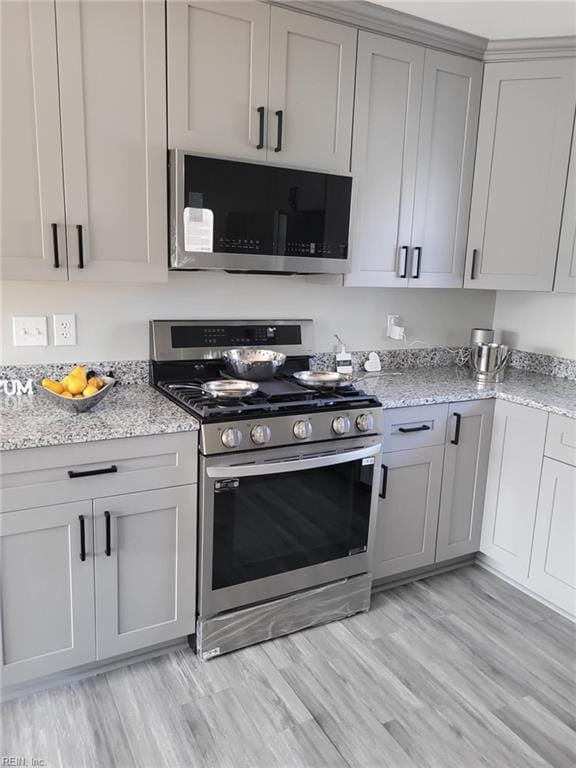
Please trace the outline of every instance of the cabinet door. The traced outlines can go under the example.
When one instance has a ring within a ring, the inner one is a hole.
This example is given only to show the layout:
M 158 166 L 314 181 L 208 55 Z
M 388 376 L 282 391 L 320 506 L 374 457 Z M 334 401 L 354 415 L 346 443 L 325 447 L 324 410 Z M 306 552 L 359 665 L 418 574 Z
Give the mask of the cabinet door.
M 576 467 L 545 458 L 543 464 L 528 585 L 534 591 L 570 613 L 576 616 L 576 562 L 574 554 L 576 535 Z
M 441 498 L 436 554 L 437 562 L 479 551 L 494 406 L 494 400 L 452 403 L 449 413 L 449 432 L 445 448 Z
M 197 485 L 177 487 L 98 499 L 94 501 L 95 539 L 97 658 L 101 659 L 181 637 L 195 632 L 196 538 L 197 521 L 196 504 Z
M 186 0 L 168 0 L 168 147 L 235 158 L 266 160 L 266 140 L 260 142 L 260 121 L 267 118 L 270 8 L 262 2 L 195 2 Z
M 528 576 L 528 571 L 536 510 L 540 475 L 546 435 L 548 413 L 525 406 L 498 400 L 495 407 L 480 550 L 492 559 L 498 568 L 513 578 L 524 579 Z
M 470 220 L 465 287 L 496 289 L 550 291 L 552 287 L 569 155 L 576 94 L 576 80 L 573 60 L 558 59 L 486 64 L 481 109 Z
M 164 4 L 150 0 L 119 0 L 115 2 L 92 2 L 88 0 L 64 0 L 57 3 L 58 51 L 60 80 L 64 170 L 70 279 L 82 281 L 117 281 L 138 282 L 167 280 L 167 234 L 165 64 Z
M 94 575 L 91 501 L 85 501 L 0 514 L 1 618 L 1 664 L 3 685 L 11 685 L 87 663 L 95 659 L 94 594 Z M 81 527 L 84 523 L 86 558 L 81 560 Z
M 53 2 L 23 1 L 0 3 L 0 112 L 2 116 L 0 155 L 0 269 L 2 279 L 19 280 L 65 280 L 67 276 L 64 224 L 64 196 L 62 171 L 55 19 Z
M 559 292 L 567 292 L 576 293 L 576 142 L 573 141 L 563 212 L 558 255 L 558 259 L 554 285 L 554 291 Z
M 348 172 L 350 167 L 357 31 L 351 27 L 272 6 L 270 37 L 270 84 L 268 132 L 268 162 L 314 169 Z
M 411 287 L 461 287 L 463 282 L 465 258 L 482 77 L 482 63 L 466 58 L 426 49 L 418 153 L 418 160 L 412 238 L 412 257 L 409 283 Z
M 376 579 L 428 565 L 434 562 L 439 508 L 443 453 L 442 445 L 386 454 L 382 455 L 382 489 L 378 512 L 373 563 L 373 575 Z
M 359 42 L 352 159 L 352 170 L 355 174 L 351 245 L 352 273 L 346 276 L 346 285 L 404 286 L 408 284 L 409 259 L 412 225 L 424 56 L 424 48 L 369 33 L 359 32 Z

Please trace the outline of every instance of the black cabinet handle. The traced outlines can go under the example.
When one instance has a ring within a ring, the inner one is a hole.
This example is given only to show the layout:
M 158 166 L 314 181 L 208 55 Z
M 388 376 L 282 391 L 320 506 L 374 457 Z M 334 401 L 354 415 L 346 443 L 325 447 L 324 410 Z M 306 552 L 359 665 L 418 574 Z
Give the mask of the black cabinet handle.
M 58 237 L 57 224 L 52 222 L 51 226 L 52 232 L 53 250 L 53 254 L 54 258 L 53 265 L 55 269 L 59 269 L 60 265 L 59 258 L 59 252 Z
M 70 479 L 106 474 L 115 473 L 119 470 L 116 465 L 111 465 L 110 467 L 99 469 L 90 470 L 82 471 L 77 471 L 69 470 L 68 475 Z
M 420 432 L 424 431 L 428 431 L 432 428 L 428 425 L 425 424 L 418 427 L 409 428 L 401 427 L 398 428 L 398 431 L 403 434 L 408 433 Z
M 453 439 L 449 442 L 454 445 L 458 445 L 460 437 L 461 419 L 461 414 L 456 412 L 453 414 L 456 418 L 455 431 Z
M 418 279 L 420 276 L 421 258 L 422 252 L 422 247 L 418 246 L 413 248 L 413 266 L 412 273 L 411 277 L 414 279 Z M 416 270 L 414 273 L 414 260 L 416 264 Z
M 265 110 L 264 106 L 257 107 L 257 111 L 259 114 L 259 141 L 256 148 L 259 150 L 264 148 L 264 122 Z
M 385 500 L 387 492 L 388 472 L 388 466 L 383 464 L 382 467 L 382 482 L 381 491 L 379 494 L 380 498 Z
M 105 553 L 109 558 L 111 555 L 111 516 L 109 510 L 104 512 L 105 517 L 106 535 Z
M 86 554 L 85 531 L 85 519 L 84 515 L 79 515 L 78 517 L 80 524 L 80 558 L 83 563 L 86 559 Z
M 470 278 L 471 280 L 476 279 L 476 274 L 477 262 L 479 251 L 478 249 L 473 249 L 472 254 L 472 258 L 471 271 Z
M 279 110 L 275 112 L 278 121 L 277 134 L 277 144 L 274 150 L 276 152 L 282 151 L 282 145 L 283 123 L 283 110 Z
M 84 263 L 83 240 L 83 232 L 82 225 L 78 223 L 77 227 L 78 243 L 78 269 L 84 269 Z
M 399 265 L 400 273 L 397 277 L 403 278 L 407 278 L 407 270 L 408 256 L 409 246 L 405 245 L 400 247 L 400 256 L 402 260 L 401 269 Z

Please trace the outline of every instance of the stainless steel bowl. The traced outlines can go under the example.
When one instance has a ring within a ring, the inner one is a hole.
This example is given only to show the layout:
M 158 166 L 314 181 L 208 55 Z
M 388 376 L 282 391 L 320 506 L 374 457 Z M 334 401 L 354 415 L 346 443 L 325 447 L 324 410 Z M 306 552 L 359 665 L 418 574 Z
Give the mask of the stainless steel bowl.
M 259 388 L 258 384 L 249 381 L 233 379 L 221 379 L 208 381 L 203 384 L 201 388 L 204 392 L 213 397 L 219 399 L 238 399 L 247 397 L 256 393 Z
M 286 355 L 282 353 L 271 350 L 247 348 L 226 350 L 223 355 L 228 370 L 234 375 L 242 379 L 250 381 L 261 381 L 273 378 L 278 370 L 286 362 Z
M 333 389 L 350 384 L 353 378 L 351 374 L 347 374 L 331 371 L 298 371 L 293 374 L 293 378 L 301 384 L 306 387 L 314 389 Z
M 88 411 L 104 399 L 112 389 L 115 383 L 115 379 L 107 376 L 98 375 L 98 378 L 105 382 L 105 386 L 101 388 L 98 392 L 90 396 L 82 398 L 75 398 L 65 397 L 46 388 L 41 385 L 37 385 L 37 391 L 41 393 L 54 403 L 66 410 L 77 413 Z

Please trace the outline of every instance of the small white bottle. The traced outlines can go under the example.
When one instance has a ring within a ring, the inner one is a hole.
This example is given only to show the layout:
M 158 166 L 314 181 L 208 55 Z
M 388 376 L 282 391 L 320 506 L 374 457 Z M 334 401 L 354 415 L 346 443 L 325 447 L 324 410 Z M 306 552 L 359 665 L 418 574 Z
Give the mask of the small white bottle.
M 334 334 L 340 345 L 340 351 L 336 353 L 336 370 L 338 373 L 353 374 L 352 358 L 350 353 L 346 351 L 345 345 L 340 337 L 336 334 Z

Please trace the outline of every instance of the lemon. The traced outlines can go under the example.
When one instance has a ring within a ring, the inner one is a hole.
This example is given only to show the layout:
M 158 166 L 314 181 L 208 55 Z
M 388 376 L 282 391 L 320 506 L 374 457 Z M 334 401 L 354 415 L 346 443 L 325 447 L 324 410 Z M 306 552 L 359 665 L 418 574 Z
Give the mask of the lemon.
M 58 394 L 62 394 L 64 388 L 62 384 L 58 381 L 53 380 L 45 377 L 42 381 L 42 386 L 47 389 Z
M 73 398 L 73 395 L 69 392 L 66 390 L 64 390 L 61 394 L 62 397 L 71 398 Z
M 98 388 L 94 385 L 88 384 L 83 391 L 83 395 L 86 397 L 96 394 L 98 392 Z
M 94 377 L 89 378 L 87 384 L 96 387 L 97 389 L 101 389 L 105 384 L 103 380 L 97 376 L 92 376 Z
M 66 383 L 66 387 L 67 391 L 73 395 L 77 395 L 81 394 L 86 386 L 86 381 L 70 374 L 70 375 L 65 378 Z

